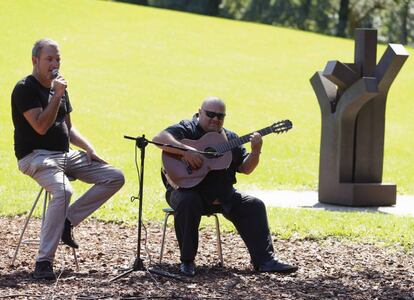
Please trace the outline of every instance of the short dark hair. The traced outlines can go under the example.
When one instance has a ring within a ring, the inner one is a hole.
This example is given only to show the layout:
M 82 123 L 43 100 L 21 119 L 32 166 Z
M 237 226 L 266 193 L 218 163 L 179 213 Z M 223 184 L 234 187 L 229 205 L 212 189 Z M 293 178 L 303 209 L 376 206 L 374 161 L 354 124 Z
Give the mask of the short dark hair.
M 52 46 L 58 47 L 58 43 L 56 41 L 46 38 L 44 38 L 36 41 L 32 49 L 32 56 L 39 57 L 40 55 L 40 53 L 43 48 L 43 47 L 51 45 Z

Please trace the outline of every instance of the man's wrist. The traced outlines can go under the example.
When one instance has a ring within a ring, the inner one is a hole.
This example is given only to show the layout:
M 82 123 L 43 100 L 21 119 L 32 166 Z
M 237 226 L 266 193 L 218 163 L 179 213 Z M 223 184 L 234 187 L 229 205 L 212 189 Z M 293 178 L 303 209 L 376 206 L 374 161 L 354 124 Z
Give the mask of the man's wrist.
M 54 101 L 58 100 L 60 102 L 62 98 L 62 96 L 58 96 L 55 92 L 54 94 L 50 94 L 51 98 L 50 99 Z
M 86 152 L 91 153 L 95 152 L 94 148 L 89 145 L 86 145 L 86 147 L 84 149 Z
M 259 150 L 252 150 L 251 154 L 257 156 L 259 156 L 261 153 L 261 151 Z

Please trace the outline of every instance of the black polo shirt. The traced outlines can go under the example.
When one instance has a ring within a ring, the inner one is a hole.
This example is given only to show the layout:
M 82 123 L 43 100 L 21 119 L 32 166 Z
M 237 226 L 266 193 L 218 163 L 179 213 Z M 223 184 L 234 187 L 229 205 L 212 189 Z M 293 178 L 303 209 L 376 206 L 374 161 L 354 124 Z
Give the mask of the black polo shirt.
M 11 100 L 12 116 L 14 127 L 14 148 L 17 159 L 20 159 L 29 154 L 35 149 L 43 149 L 53 151 L 69 151 L 69 133 L 65 118 L 72 110 L 67 91 L 66 90 L 61 102 L 55 122 L 48 130 L 45 135 L 41 135 L 36 132 L 23 115 L 23 113 L 31 109 L 40 107 L 44 110 L 47 106 L 49 101 L 50 88 L 43 87 L 40 83 L 34 76 L 29 75 L 18 82 L 15 87 L 12 93 Z
M 232 160 L 228 169 L 210 171 L 204 179 L 196 186 L 190 189 L 196 189 L 204 199 L 209 203 L 213 202 L 215 199 L 219 199 L 224 209 L 228 206 L 231 206 L 231 197 L 235 191 L 233 186 L 237 181 L 236 176 L 237 168 L 241 165 L 248 154 L 244 146 L 242 145 L 232 149 Z M 183 120 L 179 123 L 164 129 L 174 136 L 177 140 L 186 139 L 197 140 L 207 133 L 203 130 L 198 121 L 198 115 L 196 114 L 192 120 Z M 238 136 L 233 132 L 223 128 L 228 140 L 238 138 Z M 163 177 L 163 180 L 167 189 L 167 198 L 173 189 Z

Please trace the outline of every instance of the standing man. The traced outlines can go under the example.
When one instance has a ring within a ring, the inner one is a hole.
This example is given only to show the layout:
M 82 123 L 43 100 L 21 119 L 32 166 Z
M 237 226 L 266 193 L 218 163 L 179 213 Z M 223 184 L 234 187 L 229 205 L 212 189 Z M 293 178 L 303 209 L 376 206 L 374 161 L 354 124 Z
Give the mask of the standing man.
M 18 82 L 13 90 L 11 98 L 12 115 L 14 127 L 14 147 L 20 171 L 36 180 L 38 184 L 51 194 L 52 198 L 48 206 L 44 223 L 41 230 L 39 250 L 33 275 L 34 279 L 55 279 L 52 263 L 60 240 L 69 247 L 78 248 L 78 244 L 74 240 L 72 234 L 72 227 L 77 225 L 102 205 L 124 185 L 124 177 L 121 171 L 111 166 L 98 156 L 92 145 L 82 136 L 72 124 L 70 115 L 72 108 L 67 90 L 67 83 L 63 76 L 59 74 L 60 62 L 60 53 L 58 45 L 55 41 L 48 39 L 40 39 L 34 45 L 32 51 L 33 73 Z M 72 187 L 67 177 L 69 176 L 94 185 L 83 195 L 69 207 L 72 192 Z M 69 148 L 70 143 L 85 151 L 73 150 Z
M 237 191 L 233 186 L 236 181 L 236 172 L 247 174 L 252 173 L 258 164 L 262 146 L 262 139 L 259 133 L 254 133 L 251 137 L 251 152 L 247 153 L 246 149 L 242 146 L 237 147 L 232 150 L 232 160 L 230 166 L 226 169 L 210 171 L 200 183 L 191 188 L 173 188 L 164 176 L 163 180 L 167 185 L 166 199 L 170 206 L 174 209 L 175 229 L 181 255 L 180 273 L 190 277 L 195 275 L 195 258 L 198 246 L 198 229 L 202 214 L 220 212 L 233 223 L 244 241 L 249 251 L 252 263 L 256 271 L 263 272 L 270 272 L 291 273 L 296 271 L 297 267 L 278 261 L 275 256 L 268 224 L 265 205 L 261 200 Z M 237 135 L 223 127 L 226 111 L 224 102 L 218 97 L 208 97 L 192 120 L 184 120 L 177 124 L 169 127 L 154 137 L 153 141 L 188 149 L 190 151 L 185 151 L 169 147 L 163 147 L 163 151 L 182 156 L 183 161 L 193 170 L 200 169 L 204 162 L 204 157 L 193 150 L 198 150 L 181 142 L 182 139 L 199 140 L 205 133 L 216 132 L 225 136 L 227 140 L 236 139 Z

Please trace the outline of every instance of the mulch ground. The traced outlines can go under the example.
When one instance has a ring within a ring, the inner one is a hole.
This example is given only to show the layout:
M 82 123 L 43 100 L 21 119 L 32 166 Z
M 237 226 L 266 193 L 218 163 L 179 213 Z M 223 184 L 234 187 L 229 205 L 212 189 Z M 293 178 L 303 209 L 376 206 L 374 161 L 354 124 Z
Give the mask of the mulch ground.
M 53 282 L 32 280 L 31 275 L 37 250 L 35 246 L 22 245 L 15 266 L 11 268 L 10 263 L 17 240 L 24 221 L 24 217 L 6 218 L 2 217 L 0 223 L 0 298 L 29 299 L 288 299 L 414 299 L 414 271 L 413 252 L 407 252 L 397 247 L 381 247 L 330 238 L 322 241 L 308 240 L 273 240 L 277 254 L 285 260 L 297 264 L 300 269 L 293 275 L 261 274 L 252 271 L 245 246 L 237 234 L 227 233 L 222 234 L 224 266 L 219 266 L 217 254 L 214 229 L 208 228 L 200 231 L 200 244 L 197 259 L 197 276 L 184 282 L 154 275 L 144 271 L 135 271 L 113 282 L 108 282 L 130 266 L 136 256 L 137 228 L 113 223 L 105 223 L 92 220 L 85 222 L 75 229 L 75 237 L 81 246 L 78 252 L 80 270 L 76 271 L 72 254 L 66 246 L 59 246 L 54 267 L 60 278 Z M 146 267 L 155 267 L 176 275 L 179 258 L 173 228 L 169 227 L 167 231 L 167 241 L 162 264 L 158 265 L 161 234 L 161 223 L 146 223 L 147 238 L 143 230 L 147 251 L 143 243 L 142 257 Z M 40 220 L 32 220 L 27 233 L 28 237 L 37 238 Z

